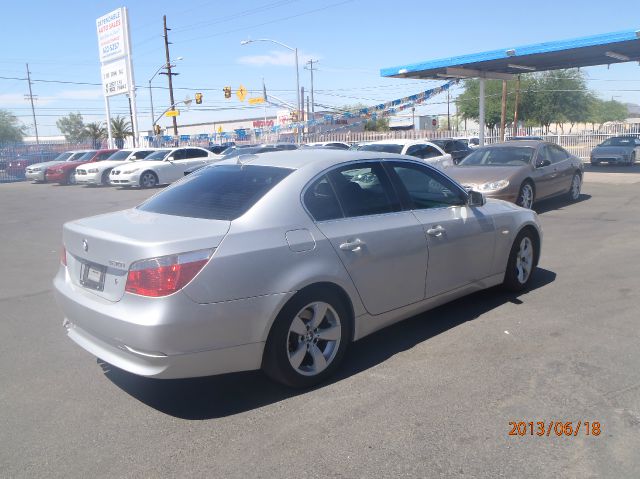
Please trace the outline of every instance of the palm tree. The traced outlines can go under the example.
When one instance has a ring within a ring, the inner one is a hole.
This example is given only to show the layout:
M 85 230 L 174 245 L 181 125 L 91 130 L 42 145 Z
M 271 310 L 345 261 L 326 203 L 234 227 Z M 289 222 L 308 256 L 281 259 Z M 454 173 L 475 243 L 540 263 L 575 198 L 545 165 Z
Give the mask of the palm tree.
M 98 149 L 101 145 L 103 139 L 106 138 L 107 134 L 105 126 L 101 123 L 97 122 L 86 124 L 84 129 L 86 135 L 91 141 L 94 148 Z
M 132 136 L 131 123 L 124 118 L 118 115 L 117 117 L 111 119 L 111 124 L 112 136 L 116 141 L 116 145 L 118 148 L 122 148 L 124 144 L 124 139 L 128 136 Z

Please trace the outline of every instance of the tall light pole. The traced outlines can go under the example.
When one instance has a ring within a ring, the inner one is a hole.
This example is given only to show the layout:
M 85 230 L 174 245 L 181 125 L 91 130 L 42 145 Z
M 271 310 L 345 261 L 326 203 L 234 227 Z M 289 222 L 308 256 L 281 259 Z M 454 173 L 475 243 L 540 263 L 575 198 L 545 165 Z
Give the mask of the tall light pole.
M 301 101 L 301 95 L 299 79 L 298 56 L 298 50 L 283 43 L 272 39 L 262 38 L 264 39 L 253 39 L 243 40 L 239 43 L 242 45 L 246 45 L 250 43 L 257 42 L 270 42 L 281 46 L 295 53 L 296 82 L 297 102 L 297 116 L 299 120 L 301 117 L 301 110 L 302 106 Z
M 153 102 L 152 89 L 151 84 L 153 80 L 157 75 L 162 70 L 166 68 L 166 63 L 163 63 L 156 71 L 153 75 L 149 80 L 148 83 L 150 98 L 152 129 L 153 130 L 155 123 L 155 119 Z M 174 60 L 177 61 L 183 60 L 183 57 L 179 56 Z

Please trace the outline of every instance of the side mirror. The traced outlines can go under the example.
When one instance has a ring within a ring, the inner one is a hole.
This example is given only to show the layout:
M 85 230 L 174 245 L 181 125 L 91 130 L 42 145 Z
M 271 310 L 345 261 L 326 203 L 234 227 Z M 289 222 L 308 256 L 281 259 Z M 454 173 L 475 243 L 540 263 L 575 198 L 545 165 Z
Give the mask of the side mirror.
M 486 199 L 482 193 L 472 190 L 468 193 L 467 205 L 471 207 L 475 207 L 482 206 L 486 204 Z
M 169 156 L 167 159 L 168 162 L 172 162 L 174 161 L 174 157 L 173 156 Z
M 551 165 L 551 161 L 547 159 L 543 159 L 542 161 L 538 161 L 536 164 L 537 169 L 538 168 L 545 167 Z

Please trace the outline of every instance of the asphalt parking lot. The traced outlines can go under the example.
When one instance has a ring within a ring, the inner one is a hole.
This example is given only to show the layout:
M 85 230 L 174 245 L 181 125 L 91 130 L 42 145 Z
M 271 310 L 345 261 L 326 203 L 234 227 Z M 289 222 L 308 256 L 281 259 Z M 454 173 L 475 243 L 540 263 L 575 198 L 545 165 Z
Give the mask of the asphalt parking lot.
M 257 372 L 187 380 L 160 381 L 138 378 L 97 360 L 66 338 L 51 290 L 51 281 L 58 267 L 63 221 L 130 207 L 153 193 L 148 191 L 16 183 L 0 185 L 0 328 L 0 477 L 313 477 L 360 478 L 383 477 L 640 477 L 640 233 L 640 164 L 631 169 L 603 167 L 587 171 L 581 199 L 576 205 L 554 200 L 538 206 L 545 234 L 542 259 L 531 290 L 518 296 L 495 289 L 482 292 L 397 324 L 353 345 L 336 380 L 310 391 L 291 391 L 274 384 Z M 509 422 L 551 421 L 600 422 L 601 435 L 555 436 L 511 436 Z

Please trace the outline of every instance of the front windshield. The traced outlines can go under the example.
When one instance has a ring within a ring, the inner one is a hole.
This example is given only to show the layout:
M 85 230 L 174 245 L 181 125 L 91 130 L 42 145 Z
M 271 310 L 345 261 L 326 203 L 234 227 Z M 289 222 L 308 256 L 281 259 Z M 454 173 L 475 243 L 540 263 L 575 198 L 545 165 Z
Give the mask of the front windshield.
M 636 145 L 634 138 L 624 137 L 614 137 L 606 140 L 598 146 L 622 146 L 627 147 Z
M 73 161 L 77 161 L 86 153 L 84 152 L 75 152 L 77 153 L 72 153 L 66 161 L 69 162 Z
M 123 161 L 130 155 L 131 151 L 132 150 L 121 150 L 114 153 L 106 159 L 112 161 Z
M 54 159 L 53 161 L 66 161 L 71 157 L 72 153 L 70 152 L 63 152 Z
M 360 151 L 367 151 L 389 153 L 395 153 L 400 154 L 402 151 L 404 145 L 396 144 L 369 144 L 361 146 L 357 149 Z
M 169 154 L 172 150 L 158 150 L 143 158 L 144 161 L 161 161 L 165 159 Z
M 487 147 L 476 150 L 460 162 L 458 166 L 520 166 L 529 164 L 534 152 L 534 148 L 530 147 L 510 147 Z
M 89 161 L 94 157 L 97 152 L 97 150 L 92 150 L 85 153 L 76 160 L 79 161 Z

